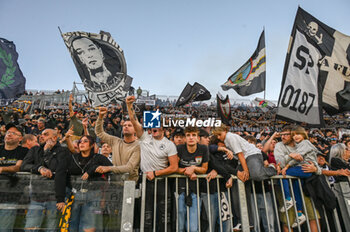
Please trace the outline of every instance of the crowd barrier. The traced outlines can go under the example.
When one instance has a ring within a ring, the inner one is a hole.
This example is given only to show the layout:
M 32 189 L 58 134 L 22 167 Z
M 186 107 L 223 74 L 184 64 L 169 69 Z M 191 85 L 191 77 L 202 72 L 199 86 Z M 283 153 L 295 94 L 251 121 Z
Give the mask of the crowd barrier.
M 185 231 L 191 231 L 191 224 L 194 224 L 193 220 L 197 220 L 198 227 L 198 231 L 233 231 L 238 219 L 241 224 L 241 231 L 304 231 L 350 231 L 350 196 L 349 182 L 335 183 L 333 189 L 336 194 L 338 202 L 340 206 L 338 211 L 335 209 L 330 212 L 323 207 L 321 212 L 317 211 L 313 200 L 304 194 L 301 195 L 302 199 L 303 212 L 306 218 L 306 222 L 301 225 L 298 222 L 296 228 L 291 228 L 297 214 L 295 195 L 293 188 L 290 187 L 293 205 L 286 213 L 281 213 L 281 206 L 286 207 L 285 193 L 281 189 L 282 183 L 282 179 L 287 179 L 291 187 L 294 181 L 303 190 L 302 181 L 297 178 L 289 176 L 275 176 L 262 182 L 250 181 L 244 183 L 234 176 L 233 187 L 231 188 L 222 187 L 223 178 L 219 176 L 208 183 L 205 179 L 207 175 L 198 175 L 195 182 L 196 186 L 196 205 L 198 214 L 196 218 L 189 218 L 190 212 L 190 207 L 186 205 L 186 218 Z M 164 177 L 158 177 L 153 181 L 148 181 L 144 174 L 141 186 L 141 194 L 140 231 L 184 231 L 184 228 L 179 228 L 179 218 L 177 217 L 179 209 L 179 202 L 178 185 L 180 179 L 185 179 L 186 183 L 186 195 L 188 195 L 189 179 L 182 175 L 172 175 Z M 144 226 L 150 218 L 147 214 L 147 205 L 150 201 L 153 202 L 153 209 L 152 225 L 151 229 Z M 212 183 L 216 186 L 216 192 L 223 192 L 227 199 L 222 198 L 223 194 L 210 193 Z M 224 208 L 229 212 L 228 221 L 223 222 Z M 163 210 L 159 208 L 159 203 L 164 200 L 165 204 Z M 214 213 L 221 215 L 214 220 L 210 219 Z M 154 190 L 149 191 L 146 185 L 150 185 Z M 217 204 L 213 204 L 213 196 L 216 197 Z M 162 222 L 160 213 L 166 215 Z M 203 184 L 205 182 L 205 189 L 206 193 L 203 194 Z M 221 206 L 220 210 L 211 206 Z M 223 204 L 223 199 L 228 203 Z M 160 220 L 164 225 L 159 224 Z M 340 217 L 337 216 L 339 211 Z M 200 185 L 202 189 L 200 192 Z M 218 210 L 221 212 L 214 212 Z
M 283 225 L 287 231 L 314 231 L 313 227 L 320 231 L 350 231 L 350 187 L 348 182 L 335 183 L 332 188 L 336 195 L 339 206 L 338 210 L 330 212 L 323 208 L 322 212 L 318 212 L 312 199 L 302 194 L 303 212 L 307 219 L 305 223 L 292 229 L 291 226 L 297 213 L 295 205 L 295 194 L 292 187 L 291 192 L 294 207 L 288 210 L 287 214 L 280 212 L 280 208 L 286 205 L 284 191 L 281 190 L 283 176 L 274 176 L 263 183 L 254 181 L 243 182 L 233 176 L 233 188 L 226 188 L 223 178 L 219 176 L 208 183 L 205 175 L 198 175 L 195 181 L 195 206 L 200 213 L 190 220 L 190 207 L 185 205 L 186 219 L 185 227 L 189 232 L 194 219 L 198 225 L 198 231 L 232 231 L 237 222 L 241 222 L 241 231 L 283 231 Z M 182 175 L 175 174 L 163 177 L 158 177 L 153 181 L 147 181 L 146 175 L 142 175 L 141 185 L 137 187 L 134 181 L 125 181 L 128 175 L 112 175 L 106 176 L 106 181 L 84 181 L 79 178 L 74 178 L 70 181 L 77 192 L 73 205 L 82 205 L 91 204 L 96 231 L 120 231 L 124 232 L 133 231 L 184 231 L 176 225 L 180 223 L 178 215 L 180 194 L 178 190 L 179 182 L 185 183 L 186 187 L 185 196 L 190 196 L 189 188 L 190 182 L 188 178 Z M 6 223 L 14 220 L 12 229 L 22 231 L 29 219 L 33 219 L 33 209 L 37 210 L 35 215 L 42 215 L 40 228 L 34 229 L 49 230 L 59 230 L 57 222 L 68 214 L 54 216 L 55 227 L 50 226 L 50 209 L 50 202 L 55 210 L 54 181 L 28 173 L 18 173 L 14 174 L 0 174 L 0 215 Z M 294 180 L 302 190 L 301 179 L 288 176 L 286 178 L 291 186 Z M 147 206 L 151 203 L 152 216 L 147 215 Z M 0 224 L 1 232 L 5 229 L 5 225 Z M 165 215 L 161 221 L 161 213 Z M 151 224 L 151 229 L 145 226 Z M 158 206 L 164 205 L 163 210 Z
M 131 181 L 125 181 L 128 175 L 107 175 L 105 181 L 83 181 L 80 177 L 71 179 L 72 186 L 76 191 L 71 210 L 66 211 L 63 215 L 56 210 L 56 205 L 54 181 L 44 178 L 39 175 L 33 175 L 29 173 L 18 173 L 14 174 L 0 174 L 0 231 L 20 231 L 27 227 L 37 230 L 54 231 L 58 231 L 60 222 L 64 222 L 63 217 L 67 219 L 74 216 L 74 207 L 81 207 L 82 210 L 89 210 L 88 219 L 89 223 L 95 227 L 97 231 L 131 231 L 133 222 L 134 197 L 135 189 L 135 182 Z

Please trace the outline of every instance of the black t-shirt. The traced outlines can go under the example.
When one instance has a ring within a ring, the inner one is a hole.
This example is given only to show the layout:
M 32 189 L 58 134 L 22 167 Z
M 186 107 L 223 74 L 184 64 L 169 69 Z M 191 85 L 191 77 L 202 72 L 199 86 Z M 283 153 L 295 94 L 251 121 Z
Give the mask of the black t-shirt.
M 197 148 L 195 152 L 193 153 L 188 152 L 186 144 L 182 144 L 184 145 L 178 145 L 177 148 L 178 156 L 180 160 L 179 161 L 179 168 L 184 168 L 192 166 L 196 166 L 199 167 L 203 165 L 201 164 L 208 162 L 209 160 L 209 154 L 208 147 L 204 145 L 198 144 L 197 143 Z M 179 181 L 179 193 L 185 192 L 186 190 L 186 181 L 184 178 L 180 178 Z M 189 185 L 192 192 L 196 193 L 196 181 L 193 181 L 189 180 Z
M 23 160 L 28 151 L 28 149 L 20 146 L 13 150 L 5 150 L 4 146 L 0 146 L 0 166 L 4 167 L 5 166 L 9 166 L 16 165 L 17 161 L 19 160 Z
M 0 174 L 0 178 L 1 186 L 7 186 L 4 188 L 0 189 L 0 203 L 17 202 L 18 202 L 22 194 L 21 190 L 18 190 L 22 187 L 18 185 L 18 178 L 11 173 L 7 174 Z M 19 160 L 23 160 L 25 156 L 28 150 L 29 149 L 18 146 L 16 149 L 12 150 L 5 150 L 4 145 L 0 147 L 0 166 L 3 167 L 9 166 L 16 165 L 17 161 Z

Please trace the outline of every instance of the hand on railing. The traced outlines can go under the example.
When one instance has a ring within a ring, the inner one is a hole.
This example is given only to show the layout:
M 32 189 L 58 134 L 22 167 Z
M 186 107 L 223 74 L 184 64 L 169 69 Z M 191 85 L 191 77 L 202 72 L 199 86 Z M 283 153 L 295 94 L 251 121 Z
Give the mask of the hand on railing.
M 228 181 L 226 183 L 226 188 L 231 188 L 233 183 L 233 179 L 231 176 Z
M 218 174 L 216 170 L 213 169 L 210 173 L 208 173 L 206 178 L 209 183 L 211 180 L 216 178 Z
M 154 172 L 152 171 L 148 172 L 146 172 L 146 178 L 151 181 L 152 180 L 155 178 Z
M 189 166 L 191 167 L 186 167 L 184 173 L 184 175 L 189 176 L 187 177 L 191 177 L 194 172 L 195 167 L 193 166 Z
M 99 173 L 103 174 L 101 173 L 106 173 L 111 171 L 111 166 L 98 166 L 95 171 L 95 172 Z
M 41 175 L 45 177 L 50 178 L 52 177 L 52 173 L 51 170 L 44 167 L 41 167 L 39 171 Z
M 237 178 L 241 180 L 243 182 L 247 181 L 249 178 L 249 172 L 243 171 L 237 171 Z
M 56 204 L 57 211 L 58 210 L 62 212 L 65 206 L 65 203 L 64 202 L 60 202 Z
M 89 178 L 89 174 L 86 172 L 82 175 L 81 179 L 83 180 L 87 180 Z

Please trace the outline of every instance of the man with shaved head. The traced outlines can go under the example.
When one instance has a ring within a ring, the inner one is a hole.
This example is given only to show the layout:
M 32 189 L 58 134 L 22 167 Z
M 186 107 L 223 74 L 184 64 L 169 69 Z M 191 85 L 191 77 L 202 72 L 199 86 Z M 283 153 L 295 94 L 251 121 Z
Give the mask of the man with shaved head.
M 31 230 L 40 228 L 46 214 L 46 228 L 49 230 L 55 230 L 58 226 L 58 212 L 56 208 L 61 209 L 64 205 L 64 199 L 56 199 L 56 196 L 64 196 L 65 194 L 59 193 L 55 194 L 54 181 L 56 168 L 64 157 L 70 155 L 68 150 L 60 145 L 57 141 L 57 132 L 53 129 L 45 129 L 41 134 L 39 139 L 40 145 L 32 147 L 24 159 L 21 167 L 21 171 L 30 172 L 35 175 L 41 175 L 41 177 L 33 178 L 31 185 L 32 189 L 31 200 L 26 217 L 25 230 Z M 45 188 L 45 192 L 41 191 Z M 52 180 L 50 182 L 46 179 Z M 56 201 L 61 203 L 56 203 Z

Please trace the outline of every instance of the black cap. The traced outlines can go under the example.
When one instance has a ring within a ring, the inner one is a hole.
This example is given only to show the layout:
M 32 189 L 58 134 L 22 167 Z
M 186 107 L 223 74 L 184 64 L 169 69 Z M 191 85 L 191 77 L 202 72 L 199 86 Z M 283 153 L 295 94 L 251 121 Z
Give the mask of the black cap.
M 182 128 L 176 128 L 172 135 L 174 137 L 178 135 L 182 136 L 186 135 L 184 133 L 184 129 Z
M 209 133 L 205 130 L 201 128 L 199 131 L 199 136 L 202 137 L 209 137 Z
M 8 123 L 5 128 L 6 128 L 6 131 L 9 130 L 9 129 L 14 127 L 15 128 L 22 134 L 20 135 L 23 135 L 23 131 L 22 127 L 13 123 Z

